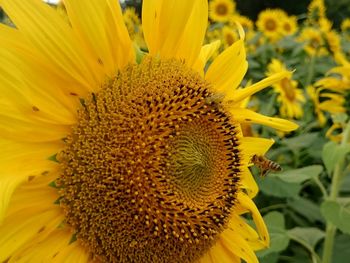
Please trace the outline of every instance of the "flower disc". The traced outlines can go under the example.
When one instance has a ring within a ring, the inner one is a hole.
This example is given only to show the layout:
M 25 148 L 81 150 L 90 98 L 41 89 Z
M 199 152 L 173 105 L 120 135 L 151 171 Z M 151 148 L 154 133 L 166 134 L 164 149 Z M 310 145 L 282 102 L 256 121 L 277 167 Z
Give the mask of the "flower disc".
M 78 114 L 78 121 L 71 134 L 66 140 L 66 148 L 57 156 L 62 168 L 61 175 L 57 182 L 61 195 L 60 201 L 65 211 L 67 224 L 73 228 L 78 239 L 82 241 L 99 260 L 111 262 L 193 262 L 205 253 L 212 245 L 226 225 L 231 209 L 235 203 L 240 173 L 240 153 L 238 147 L 239 133 L 236 125 L 230 119 L 209 89 L 209 84 L 179 61 L 145 58 L 141 64 L 129 66 L 107 82 L 98 93 L 92 94 L 90 98 L 82 101 L 83 105 Z

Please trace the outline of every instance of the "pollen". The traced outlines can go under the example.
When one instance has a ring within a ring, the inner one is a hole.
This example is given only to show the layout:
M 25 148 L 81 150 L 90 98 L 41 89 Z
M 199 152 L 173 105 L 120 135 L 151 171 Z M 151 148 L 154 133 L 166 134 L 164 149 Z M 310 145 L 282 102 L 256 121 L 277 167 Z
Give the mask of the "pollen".
M 105 262 L 185 262 L 193 262 L 200 258 L 214 243 L 227 224 L 232 209 L 236 202 L 241 170 L 239 143 L 240 134 L 237 126 L 221 106 L 219 101 L 209 100 L 214 95 L 210 91 L 210 86 L 200 75 L 186 67 L 183 63 L 173 60 L 160 60 L 146 57 L 141 64 L 128 66 L 106 82 L 100 90 L 82 101 L 82 105 L 78 112 L 78 121 L 71 134 L 65 140 L 65 149 L 56 156 L 61 165 L 61 173 L 56 183 L 60 193 L 60 203 L 65 212 L 66 222 L 73 230 L 77 239 L 94 255 L 95 259 Z

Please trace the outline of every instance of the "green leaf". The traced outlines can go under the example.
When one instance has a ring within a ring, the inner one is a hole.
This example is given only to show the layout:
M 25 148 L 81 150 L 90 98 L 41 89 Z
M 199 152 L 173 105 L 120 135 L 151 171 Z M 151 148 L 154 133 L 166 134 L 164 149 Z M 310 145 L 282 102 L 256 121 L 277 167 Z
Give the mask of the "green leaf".
M 313 178 L 318 176 L 322 171 L 323 169 L 321 165 L 311 165 L 313 166 L 309 166 L 298 169 L 290 170 L 276 174 L 272 174 L 271 177 L 276 177 L 280 179 L 285 182 L 292 183 L 297 183 L 299 184 L 307 180 L 309 180 Z
M 345 174 L 341 183 L 340 190 L 342 192 L 349 193 L 350 191 L 350 173 L 346 173 L 348 174 Z
M 347 122 L 348 116 L 346 113 L 338 113 L 331 116 L 332 117 L 332 121 L 335 123 L 339 123 L 344 124 Z
M 264 216 L 264 220 L 267 226 L 270 236 L 270 240 L 271 240 L 269 248 L 256 254 L 260 257 L 264 257 L 269 254 L 276 252 L 279 252 L 284 250 L 288 247 L 289 241 L 289 237 L 285 228 L 285 222 L 284 217 L 282 213 L 277 212 L 273 211 L 275 212 L 271 212 Z
M 338 263 L 347 263 L 349 262 L 350 254 L 350 237 L 349 235 L 341 234 L 342 235 L 337 235 L 335 238 L 334 246 L 332 256 L 333 254 L 333 258 L 331 262 Z
M 324 163 L 329 174 L 331 174 L 334 169 L 335 165 L 341 160 L 343 159 L 346 154 L 350 152 L 350 146 L 349 144 L 345 145 L 340 145 L 332 141 L 330 141 L 324 145 L 322 152 L 322 159 Z
M 276 263 L 278 262 L 279 254 L 275 252 L 265 255 L 261 256 L 258 252 L 259 262 L 262 263 Z
M 307 244 L 312 248 L 314 249 L 316 245 L 319 241 L 325 237 L 325 233 L 319 229 L 317 228 L 311 228 L 313 227 L 307 228 L 296 227 L 292 229 L 287 231 L 288 234 L 291 239 L 298 239 L 303 241 Z
M 346 206 L 343 206 L 337 202 L 333 201 L 326 201 L 321 204 L 321 212 L 327 221 L 329 221 L 332 223 L 343 232 L 349 234 L 350 234 L 350 207 Z
M 298 196 L 302 186 L 300 184 L 296 183 L 288 183 L 278 178 L 270 176 L 262 178 L 257 178 L 260 190 L 264 193 L 271 196 L 280 197 L 284 198 L 285 197 L 294 197 Z
M 296 150 L 301 148 L 305 148 L 309 146 L 317 139 L 318 135 L 319 134 L 315 132 L 313 133 L 308 133 L 304 134 L 291 138 L 286 139 L 282 142 L 285 144 L 290 148 Z
M 322 222 L 324 221 L 318 204 L 316 204 L 308 199 L 300 197 L 299 197 L 292 199 L 288 199 L 287 203 L 289 207 L 290 207 L 295 211 L 306 218 L 313 223 L 317 221 Z

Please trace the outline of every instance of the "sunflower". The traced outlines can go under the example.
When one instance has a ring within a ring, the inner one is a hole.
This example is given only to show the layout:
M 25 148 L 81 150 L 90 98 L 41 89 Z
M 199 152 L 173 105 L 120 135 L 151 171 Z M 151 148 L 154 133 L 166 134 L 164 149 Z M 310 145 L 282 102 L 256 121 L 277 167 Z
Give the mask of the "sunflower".
M 224 46 L 226 47 L 230 46 L 239 39 L 238 33 L 233 28 L 228 26 L 224 26 L 222 29 L 222 37 Z
M 258 30 L 262 32 L 265 36 L 269 38 L 270 40 L 275 41 L 280 39 L 282 32 L 282 22 L 287 16 L 287 15 L 283 10 L 277 9 L 267 9 L 259 13 L 257 22 L 256 23 Z
M 248 17 L 237 14 L 232 16 L 231 16 L 229 20 L 229 25 L 232 27 L 236 27 L 238 22 L 241 26 L 242 26 L 245 32 L 246 39 L 249 41 L 249 40 L 253 38 L 255 34 L 254 31 L 254 25 L 253 21 L 248 18 Z
M 319 86 L 323 83 L 317 82 L 318 87 L 312 86 L 307 87 L 307 92 L 313 102 L 314 106 L 314 110 L 317 116 L 320 125 L 323 126 L 326 124 L 327 120 L 326 114 L 336 114 L 345 112 L 344 104 L 345 100 L 343 94 L 328 90 L 321 86 Z
M 134 7 L 126 7 L 123 11 L 123 19 L 128 31 L 130 37 L 132 41 L 134 41 L 140 48 L 145 49 L 147 48 L 146 44 L 144 40 L 142 28 L 140 19 Z
M 328 53 L 326 48 L 325 47 L 325 43 L 324 39 L 322 35 L 322 32 L 315 28 L 309 27 L 305 27 L 301 32 L 297 40 L 301 42 L 305 42 L 304 50 L 311 56 L 315 56 L 313 55 L 320 56 L 327 55 Z
M 136 33 L 139 26 L 140 26 L 141 22 L 138 16 L 134 7 L 126 7 L 123 11 L 123 19 L 126 26 L 128 30 L 128 32 L 131 38 L 135 33 Z
M 258 262 L 254 251 L 269 246 L 269 236 L 261 215 L 252 200 L 258 190 L 248 168 L 252 155 L 263 155 L 274 142 L 270 139 L 243 137 L 240 123 L 260 123 L 285 131 L 292 131 L 298 126 L 283 119 L 267 117 L 237 106 L 241 100 L 285 77 L 284 71 L 241 90 L 236 89 L 247 71 L 247 65 L 242 29 L 241 38 L 220 54 L 204 72 L 204 67 L 217 45 L 202 45 L 208 18 L 207 0 L 185 1 L 143 1 L 142 21 L 148 52 L 142 57 L 136 53 L 124 24 L 121 9 L 116 0 L 65 0 L 69 24 L 55 10 L 38 0 L 2 0 L 1 5 L 17 27 L 0 26 L 1 139 L 0 212 L 0 261 L 17 262 L 239 262 L 241 258 L 247 262 Z M 255 226 L 249 226 L 242 215 L 251 213 Z
M 318 26 L 321 32 L 325 33 L 329 32 L 332 28 L 332 23 L 329 19 L 325 18 L 320 18 L 318 22 Z
M 331 31 L 325 33 L 324 35 L 327 45 L 327 46 L 329 50 L 332 54 L 336 54 L 341 52 L 341 41 L 340 37 L 336 31 L 335 30 L 331 30 Z
M 282 21 L 281 23 L 282 33 L 284 36 L 289 35 L 293 35 L 298 30 L 297 19 L 295 16 L 285 16 Z
M 305 101 L 305 98 L 303 94 L 302 90 L 297 88 L 298 84 L 297 81 L 293 80 L 291 73 L 289 75 L 282 79 L 278 82 L 272 85 L 276 92 L 279 94 L 277 98 L 280 104 L 280 114 L 285 117 L 292 118 L 298 118 L 302 117 L 303 113 L 302 105 Z M 270 76 L 278 72 L 286 71 L 285 65 L 280 61 L 276 59 L 272 59 L 272 60 L 268 66 L 268 70 L 267 75 Z
M 217 22 L 227 22 L 232 15 L 234 14 L 236 5 L 234 1 L 232 0 L 211 0 L 209 4 L 209 16 L 212 21 Z
M 345 105 L 346 101 L 345 97 L 347 93 L 350 89 L 350 63 L 343 58 L 342 59 L 343 65 L 334 68 L 329 71 L 327 76 L 319 80 L 315 83 L 315 87 L 310 85 L 307 90 L 309 95 L 313 101 L 315 109 L 315 113 L 317 114 L 319 121 L 322 127 L 327 121 L 326 114 L 337 114 L 346 112 L 346 108 Z
M 308 7 L 308 20 L 312 23 L 313 23 L 317 22 L 320 18 L 324 18 L 326 15 L 326 8 L 324 2 L 324 0 L 312 0 Z

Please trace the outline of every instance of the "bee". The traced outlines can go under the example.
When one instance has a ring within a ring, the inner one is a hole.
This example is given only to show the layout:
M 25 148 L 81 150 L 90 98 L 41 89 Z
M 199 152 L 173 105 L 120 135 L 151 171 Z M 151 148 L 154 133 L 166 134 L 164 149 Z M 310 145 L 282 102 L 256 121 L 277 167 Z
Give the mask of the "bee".
M 260 170 L 260 175 L 261 177 L 265 177 L 270 171 L 277 172 L 282 171 L 282 167 L 277 163 L 270 160 L 264 156 L 258 155 L 254 155 L 251 160 L 252 163 L 257 166 Z
M 217 105 L 223 102 L 223 100 L 225 96 L 223 93 L 214 93 L 216 94 L 212 94 L 206 98 L 205 97 L 205 102 L 210 105 Z

